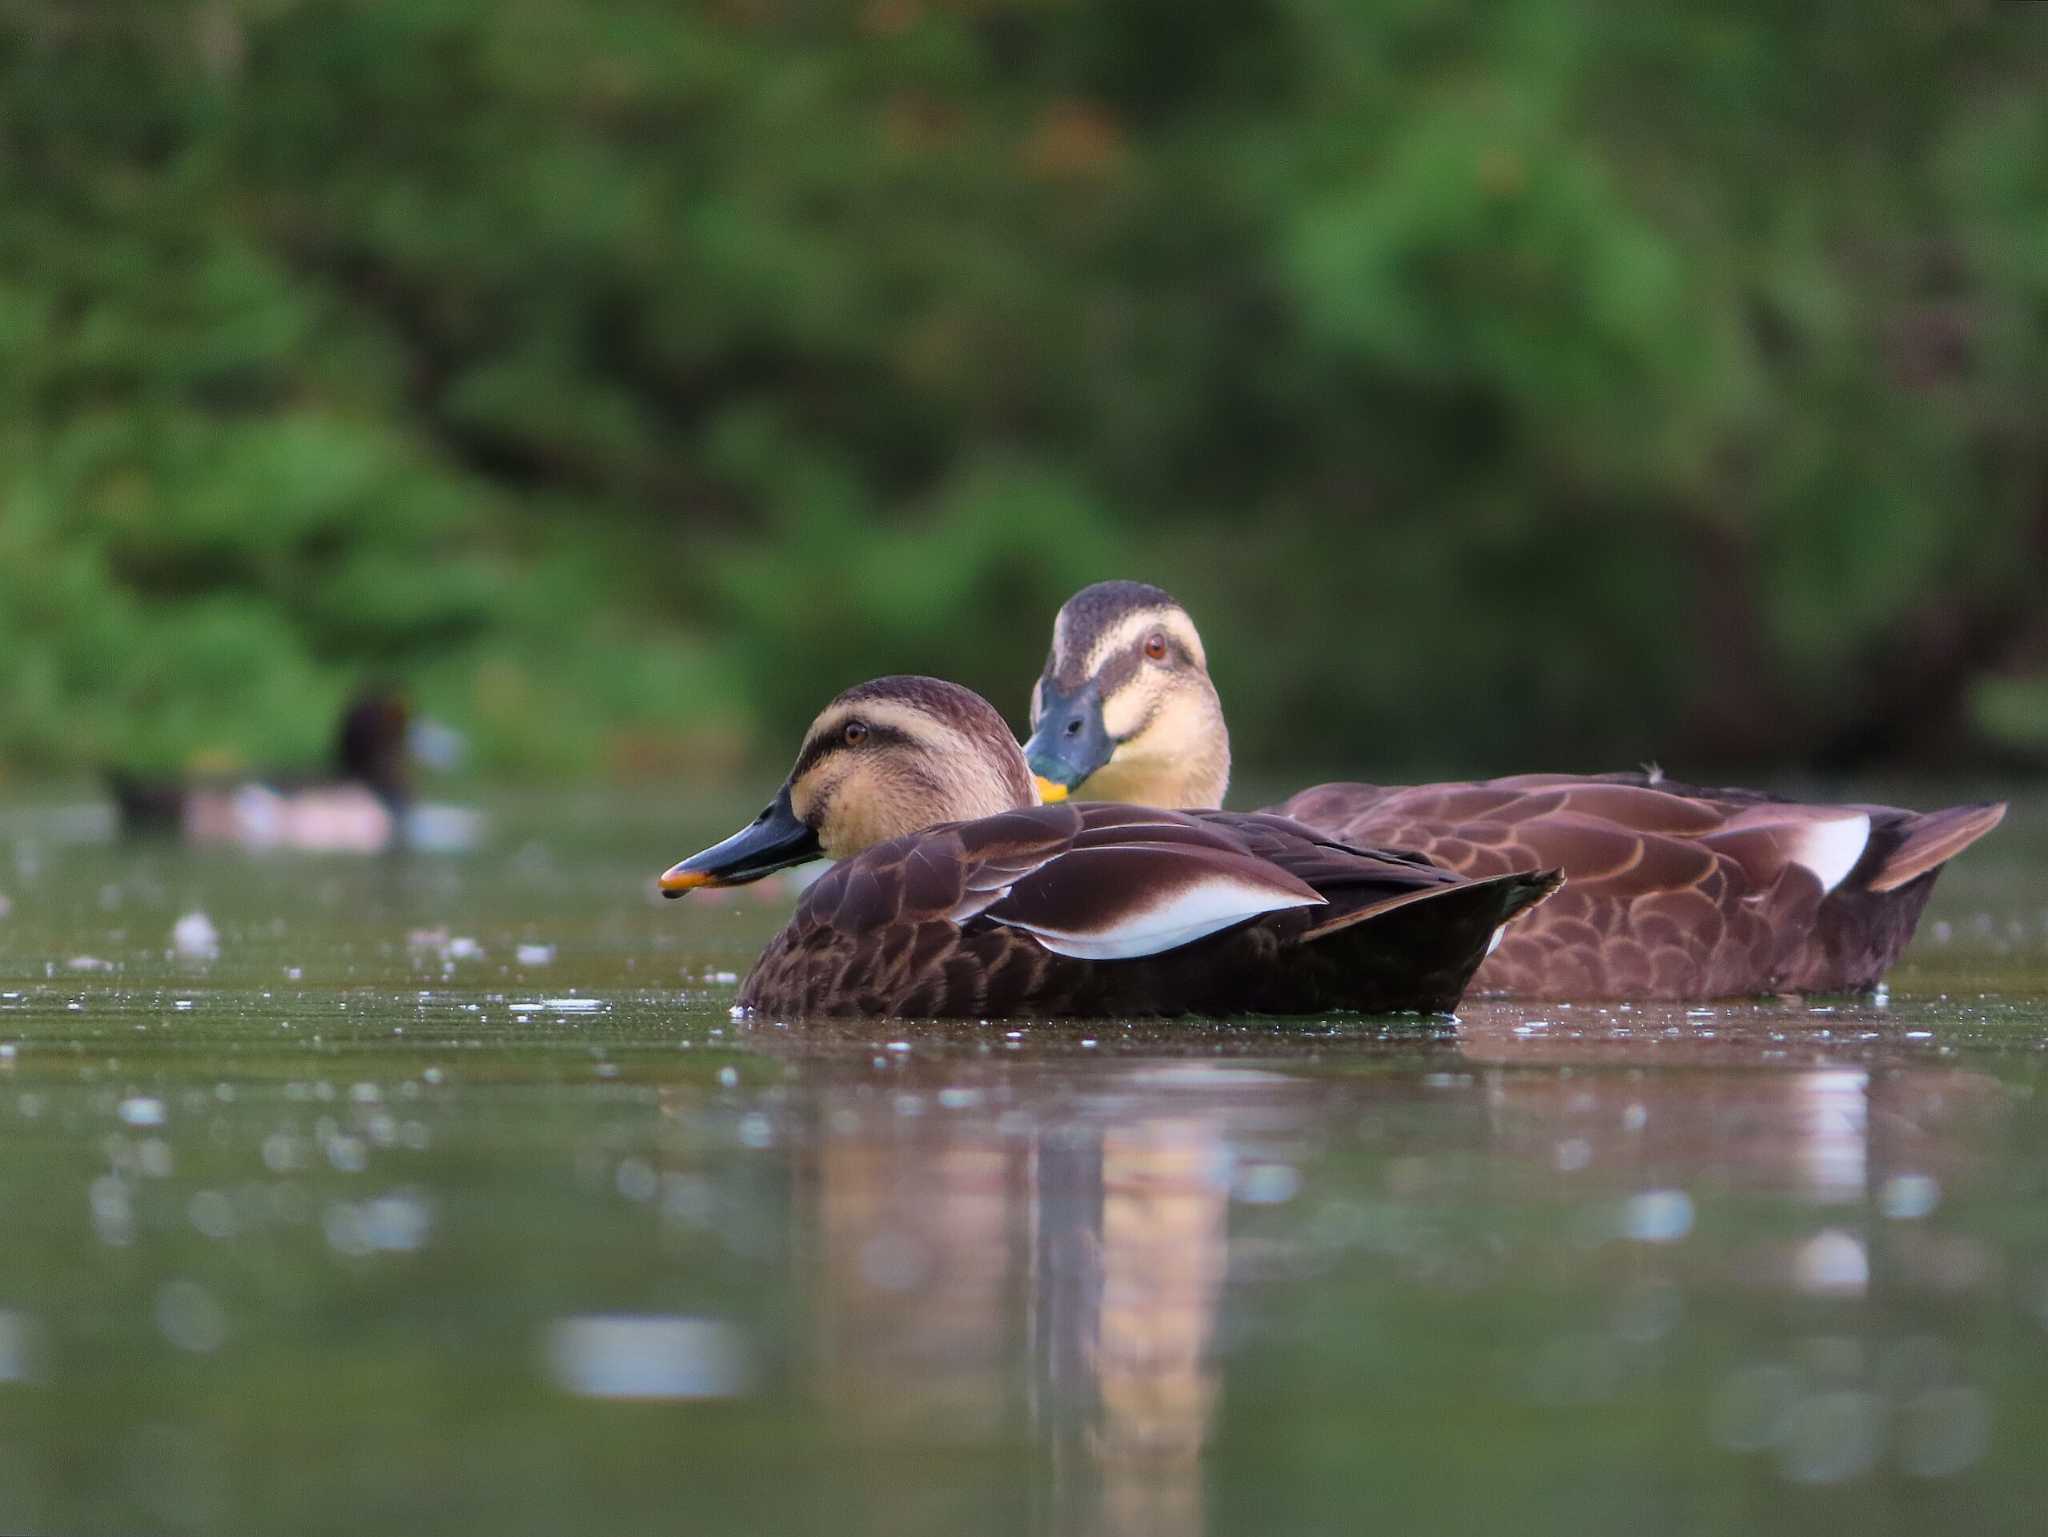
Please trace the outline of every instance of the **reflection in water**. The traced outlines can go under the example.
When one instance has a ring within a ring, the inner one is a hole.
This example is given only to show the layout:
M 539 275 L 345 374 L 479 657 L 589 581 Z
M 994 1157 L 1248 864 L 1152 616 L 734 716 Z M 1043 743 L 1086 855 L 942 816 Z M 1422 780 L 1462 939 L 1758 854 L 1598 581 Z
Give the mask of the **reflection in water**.
M 825 1114 L 815 1166 L 816 1278 L 818 1386 L 854 1434 L 922 1442 L 1028 1434 L 1052 1467 L 1047 1518 L 1062 1532 L 1202 1532 L 1202 1452 L 1213 1425 L 1217 1396 L 1216 1325 L 1226 1272 L 1232 1136 L 1273 1121 L 1275 1098 L 1301 1089 L 1285 1076 L 1191 1065 L 1106 1071 L 1019 1103 L 1014 1076 L 932 1063 L 933 1084 L 914 1061 L 896 1073 L 892 1090 Z
M 903 1446 L 1027 1439 L 1049 1472 L 1041 1523 L 1063 1533 L 1203 1533 L 1205 1465 L 1220 1429 L 1225 1384 L 1218 1346 L 1231 1306 L 1260 1306 L 1251 1279 L 1304 1267 L 1335 1239 L 1431 1292 L 1471 1294 L 1540 1277 L 1610 1320 L 1530 1345 L 1516 1388 L 1552 1405 L 1611 1399 L 1665 1358 L 1696 1308 L 1763 1288 L 1837 1308 L 1982 1286 L 1991 1260 L 1972 1239 L 1934 1234 L 1926 1220 L 1968 1175 L 2008 1093 L 1994 1080 L 1889 1048 L 1856 1054 L 1721 1015 L 1710 1023 L 1631 1020 L 1616 1038 L 1542 1028 L 1503 1011 L 1470 1019 L 1455 1039 L 1408 1038 L 1380 1053 L 1399 1070 L 1352 1075 L 1292 1070 L 1282 1054 L 1258 1069 L 1204 1060 L 968 1056 L 946 1037 L 875 1045 L 778 1029 L 753 1043 L 794 1059 L 799 1253 L 810 1253 L 815 1386 L 844 1435 Z M 1953 1348 L 1926 1334 L 1891 1342 L 1879 1315 L 1841 1311 L 1827 1327 L 1874 1339 L 1844 1353 L 1822 1336 L 1790 1338 L 1773 1358 L 1723 1360 L 1699 1432 L 1733 1452 L 1769 1452 L 1788 1480 L 1823 1484 L 1860 1478 L 1885 1457 L 1931 1478 L 1969 1466 L 1989 1445 L 1991 1406 Z M 1562 1199 L 1570 1216 L 1532 1231 L 1515 1215 Z M 1243 1246 L 1257 1206 L 1288 1207 L 1278 1227 L 1261 1218 L 1253 1263 Z M 1358 1202 L 1360 1142 L 1386 1199 Z M 1346 1162 L 1322 1193 L 1310 1149 Z M 1759 1199 L 1781 1216 L 1753 1220 Z

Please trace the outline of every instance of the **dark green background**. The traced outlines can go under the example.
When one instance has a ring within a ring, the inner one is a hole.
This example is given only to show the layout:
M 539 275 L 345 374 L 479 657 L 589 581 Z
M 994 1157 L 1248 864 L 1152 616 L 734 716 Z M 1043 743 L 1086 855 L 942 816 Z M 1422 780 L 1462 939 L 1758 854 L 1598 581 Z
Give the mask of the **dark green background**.
M 785 758 L 798 725 L 836 688 L 884 669 L 942 672 L 987 691 L 1019 722 L 1055 606 L 1082 581 L 1127 574 L 1172 586 L 1202 622 L 1245 762 L 1503 770 L 1665 761 L 1676 768 L 2014 765 L 2048 748 L 2048 6 L 1980 4 L 1264 3 L 537 0 L 0 0 L 0 764 L 18 773 L 319 753 L 344 692 L 369 673 L 409 678 L 426 706 L 471 731 L 486 771 L 710 778 Z

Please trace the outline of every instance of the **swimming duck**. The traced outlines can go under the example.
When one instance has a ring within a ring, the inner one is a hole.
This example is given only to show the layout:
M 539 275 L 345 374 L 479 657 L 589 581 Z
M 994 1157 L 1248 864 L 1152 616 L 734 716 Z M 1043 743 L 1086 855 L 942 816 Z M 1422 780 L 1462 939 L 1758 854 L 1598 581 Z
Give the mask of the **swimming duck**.
M 412 722 L 407 700 L 395 691 L 380 688 L 365 691 L 347 703 L 336 730 L 332 774 L 255 774 L 193 781 L 146 779 L 116 771 L 108 776 L 123 831 L 136 834 L 175 833 L 191 844 L 356 852 L 380 852 L 401 836 L 409 803 L 407 758 Z
M 1330 839 L 1412 850 L 1470 877 L 1541 866 L 1561 868 L 1569 883 L 1559 895 L 1512 929 L 1474 977 L 1473 990 L 1551 999 L 1700 999 L 1768 993 L 1861 991 L 1874 987 L 1910 939 L 1942 865 L 2001 821 L 2004 804 L 1965 805 L 1924 813 L 1871 804 L 1804 804 L 1752 790 L 1696 788 L 1650 771 L 1586 776 L 1550 774 L 1411 786 L 1338 783 L 1314 786 L 1271 808 Z M 1117 580 L 1084 588 L 1059 610 L 1046 667 L 1033 690 L 1027 758 L 1050 798 L 1066 791 L 1188 809 L 1220 806 L 1229 780 L 1229 738 L 1200 637 L 1186 609 L 1161 588 Z
M 1554 872 L 1518 872 L 1473 882 L 1420 858 L 1350 847 L 1273 815 L 1169 811 L 1114 804 L 1041 804 L 1023 755 L 999 713 L 973 691 L 929 677 L 887 677 L 842 692 L 817 716 L 777 797 L 747 828 L 670 868 L 659 880 L 664 895 L 744 883 L 821 856 L 839 861 L 810 887 L 742 984 L 739 1004 L 760 1013 L 958 1017 L 1448 1011 L 1502 926 L 1557 887 Z

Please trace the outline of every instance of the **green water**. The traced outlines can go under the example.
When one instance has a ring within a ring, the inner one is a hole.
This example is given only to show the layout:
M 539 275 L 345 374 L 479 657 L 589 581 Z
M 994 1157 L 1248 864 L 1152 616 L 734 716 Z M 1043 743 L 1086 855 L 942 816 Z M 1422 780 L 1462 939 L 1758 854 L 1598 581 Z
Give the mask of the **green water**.
M 1709 1009 L 1470 1006 L 1457 1026 L 1351 1022 L 991 1028 L 733 1023 L 735 982 L 789 897 L 657 901 L 651 877 L 748 811 L 587 798 L 499 803 L 478 853 L 395 861 L 184 854 L 95 843 L 92 819 L 43 805 L 0 811 L 0 1530 L 84 1532 L 1129 1533 L 2039 1531 L 2048 1476 L 2048 1104 L 2048 804 L 2030 803 L 1948 874 L 1887 1003 L 1750 1004 Z

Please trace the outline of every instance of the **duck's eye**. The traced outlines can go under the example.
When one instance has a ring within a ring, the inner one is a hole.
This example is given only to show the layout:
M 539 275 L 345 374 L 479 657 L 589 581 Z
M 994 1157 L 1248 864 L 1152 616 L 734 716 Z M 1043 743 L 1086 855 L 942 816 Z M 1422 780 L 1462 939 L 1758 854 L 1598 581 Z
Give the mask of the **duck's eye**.
M 1143 644 L 1144 655 L 1149 659 L 1156 662 L 1162 662 L 1167 659 L 1169 648 L 1166 637 L 1160 632 L 1154 632 L 1147 636 Z
M 847 747 L 857 747 L 868 737 L 869 728 L 861 721 L 850 721 L 842 729 L 842 740 Z

